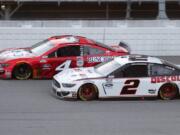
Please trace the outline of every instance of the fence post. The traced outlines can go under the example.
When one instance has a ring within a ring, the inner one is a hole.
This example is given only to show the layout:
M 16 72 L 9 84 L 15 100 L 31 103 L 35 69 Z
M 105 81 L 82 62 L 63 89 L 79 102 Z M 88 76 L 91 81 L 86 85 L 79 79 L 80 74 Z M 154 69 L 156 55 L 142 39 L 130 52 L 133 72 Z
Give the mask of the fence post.
M 166 14 L 166 4 L 165 0 L 159 0 L 158 9 L 159 9 L 158 14 L 157 20 L 158 19 L 168 19 L 168 18 Z

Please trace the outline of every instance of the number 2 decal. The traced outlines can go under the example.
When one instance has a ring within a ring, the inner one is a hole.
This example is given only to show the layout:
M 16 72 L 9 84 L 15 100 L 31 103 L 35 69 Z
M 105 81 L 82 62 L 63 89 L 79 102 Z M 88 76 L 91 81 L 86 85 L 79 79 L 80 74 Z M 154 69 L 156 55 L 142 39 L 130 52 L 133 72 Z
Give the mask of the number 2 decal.
M 129 94 L 135 94 L 137 90 L 137 88 L 139 85 L 140 81 L 138 80 L 126 80 L 124 84 L 126 85 L 122 88 L 120 95 Z

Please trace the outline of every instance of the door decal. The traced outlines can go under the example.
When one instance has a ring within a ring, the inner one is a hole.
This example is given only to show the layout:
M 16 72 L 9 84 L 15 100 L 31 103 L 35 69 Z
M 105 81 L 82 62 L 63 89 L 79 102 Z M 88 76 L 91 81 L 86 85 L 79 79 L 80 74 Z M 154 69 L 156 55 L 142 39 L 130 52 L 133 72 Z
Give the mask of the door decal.
M 125 85 L 122 89 L 120 95 L 129 94 L 135 94 L 139 85 L 140 81 L 138 80 L 126 80 L 124 84 Z
M 69 68 L 71 63 L 71 60 L 68 60 L 58 66 L 56 67 L 55 71 L 61 72 L 62 71 Z

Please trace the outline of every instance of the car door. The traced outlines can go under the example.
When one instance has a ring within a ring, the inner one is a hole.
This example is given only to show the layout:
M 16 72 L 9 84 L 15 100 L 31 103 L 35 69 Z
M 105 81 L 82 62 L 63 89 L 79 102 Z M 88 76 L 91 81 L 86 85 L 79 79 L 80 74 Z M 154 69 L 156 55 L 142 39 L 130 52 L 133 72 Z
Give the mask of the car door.
M 62 46 L 58 48 L 52 52 L 48 54 L 47 55 L 46 57 L 41 60 L 42 61 L 41 64 L 42 76 L 46 78 L 50 78 L 58 72 L 59 72 L 65 69 L 66 68 L 70 68 L 77 67 L 78 65 L 77 60 L 80 56 L 81 58 L 80 46 L 78 45 L 65 45 L 67 46 Z
M 112 85 L 110 89 L 110 87 L 106 87 L 109 85 L 104 84 L 104 87 L 108 96 L 128 97 L 132 97 L 145 96 L 154 95 L 155 93 L 153 88 L 152 87 L 151 83 L 151 79 L 149 76 L 148 69 L 149 67 L 147 63 L 130 63 L 132 64 L 128 64 L 119 69 L 118 69 L 109 75 L 111 79 L 113 77 L 112 81 Z

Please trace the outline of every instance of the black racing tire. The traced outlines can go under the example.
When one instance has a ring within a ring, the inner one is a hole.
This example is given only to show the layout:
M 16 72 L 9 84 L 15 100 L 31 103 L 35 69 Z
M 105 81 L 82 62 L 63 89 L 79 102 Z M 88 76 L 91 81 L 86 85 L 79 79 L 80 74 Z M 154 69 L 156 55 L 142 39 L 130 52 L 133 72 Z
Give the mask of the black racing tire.
M 89 83 L 82 85 L 78 91 L 78 96 L 80 100 L 85 101 L 89 101 L 94 100 L 98 98 L 98 91 L 96 86 L 90 83 Z
M 25 63 L 21 64 L 16 65 L 13 71 L 13 76 L 15 79 L 22 80 L 26 80 L 31 78 L 32 76 L 32 70 L 31 66 Z
M 179 89 L 178 88 L 176 84 L 170 83 L 165 83 L 167 84 L 162 85 L 159 90 L 159 97 L 164 100 L 171 100 L 176 98 L 178 94 Z

